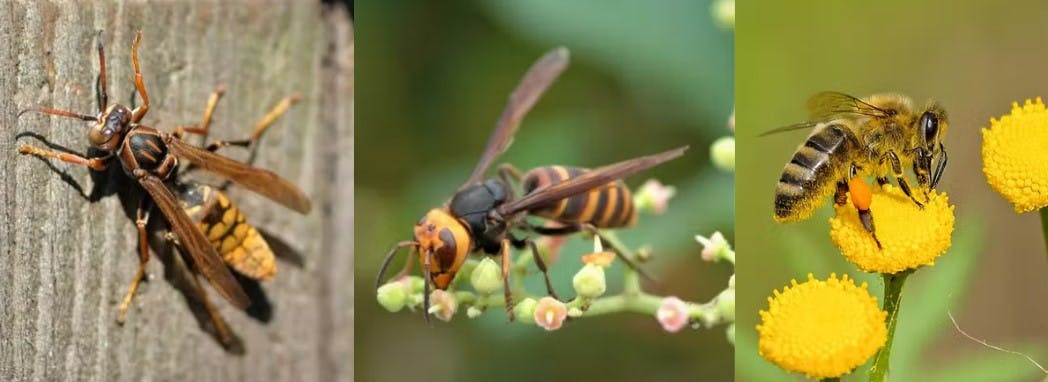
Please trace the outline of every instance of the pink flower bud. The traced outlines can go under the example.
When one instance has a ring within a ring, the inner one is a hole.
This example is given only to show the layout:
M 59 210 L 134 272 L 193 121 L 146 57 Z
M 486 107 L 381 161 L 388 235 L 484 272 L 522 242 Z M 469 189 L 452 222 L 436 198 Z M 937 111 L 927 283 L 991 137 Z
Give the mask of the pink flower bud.
M 674 296 L 670 296 L 663 299 L 661 304 L 656 314 L 657 319 L 665 331 L 673 333 L 677 332 L 687 325 L 689 321 L 688 307 L 685 302 Z
M 534 315 L 535 323 L 548 331 L 556 330 L 560 328 L 567 316 L 567 305 L 560 301 L 548 296 L 541 298 L 535 308 Z

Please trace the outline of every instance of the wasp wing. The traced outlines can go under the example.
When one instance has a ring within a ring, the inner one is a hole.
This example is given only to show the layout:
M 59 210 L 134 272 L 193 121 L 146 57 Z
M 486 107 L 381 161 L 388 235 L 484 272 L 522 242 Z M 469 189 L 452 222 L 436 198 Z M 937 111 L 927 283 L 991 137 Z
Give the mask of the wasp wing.
M 685 146 L 655 154 L 626 160 L 595 169 L 551 186 L 540 189 L 522 197 L 499 206 L 497 211 L 503 216 L 507 216 L 555 201 L 574 196 L 591 190 L 613 181 L 627 177 L 683 155 L 689 146 Z
M 482 179 L 486 171 L 492 164 L 510 145 L 514 135 L 524 117 L 536 103 L 540 97 L 568 65 L 570 55 L 568 50 L 562 46 L 547 53 L 534 64 L 526 73 L 511 95 L 479 161 L 467 181 L 461 186 L 460 190 Z
M 309 212 L 311 208 L 310 200 L 295 186 L 275 173 L 221 156 L 189 144 L 168 134 L 165 141 L 169 150 L 178 157 L 189 161 L 203 169 L 228 179 L 250 190 L 303 214 Z
M 234 277 L 209 241 L 178 205 L 174 197 L 160 179 L 153 176 L 146 176 L 139 179 L 139 183 L 145 188 L 166 219 L 173 231 L 177 234 L 181 246 L 190 255 L 196 268 L 207 279 L 217 292 L 240 309 L 246 309 L 250 304 L 250 299 Z

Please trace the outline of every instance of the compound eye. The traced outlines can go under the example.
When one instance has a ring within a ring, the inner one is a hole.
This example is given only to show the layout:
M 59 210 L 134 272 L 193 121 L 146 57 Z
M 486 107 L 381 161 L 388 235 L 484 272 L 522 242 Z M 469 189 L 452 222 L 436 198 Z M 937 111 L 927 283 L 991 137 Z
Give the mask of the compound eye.
M 938 117 L 930 111 L 923 114 L 920 119 L 920 127 L 926 143 L 934 142 L 937 135 L 939 124 Z

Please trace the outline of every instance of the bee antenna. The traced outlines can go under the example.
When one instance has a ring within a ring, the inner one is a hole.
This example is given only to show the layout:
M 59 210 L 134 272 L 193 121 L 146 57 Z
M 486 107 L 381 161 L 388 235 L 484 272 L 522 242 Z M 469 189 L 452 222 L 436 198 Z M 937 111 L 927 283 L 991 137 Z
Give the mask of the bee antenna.
M 376 289 L 378 289 L 381 285 L 384 274 L 389 265 L 393 258 L 400 249 L 404 247 L 411 246 L 416 246 L 419 244 L 414 241 L 403 241 L 396 244 L 389 252 L 386 256 L 381 267 L 379 272 L 376 278 Z

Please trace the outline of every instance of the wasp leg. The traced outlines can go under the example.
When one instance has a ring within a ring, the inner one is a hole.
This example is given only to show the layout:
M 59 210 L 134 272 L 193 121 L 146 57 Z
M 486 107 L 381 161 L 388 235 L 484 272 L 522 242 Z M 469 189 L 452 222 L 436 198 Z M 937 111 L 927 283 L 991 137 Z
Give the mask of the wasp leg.
M 143 100 L 143 104 L 136 108 L 132 112 L 131 122 L 138 123 L 145 116 L 149 109 L 150 101 L 143 80 L 139 63 L 138 48 L 142 35 L 140 30 L 133 41 L 132 48 L 132 62 L 135 76 L 134 77 L 134 81 L 136 89 Z
M 253 149 L 255 144 L 269 127 L 293 105 L 301 101 L 300 95 L 293 95 L 282 100 L 276 105 L 256 124 L 252 134 L 249 139 L 224 141 L 222 140 L 213 142 L 207 145 L 206 149 L 213 152 L 223 147 L 231 145 L 245 147 L 249 149 Z
M 537 266 L 543 275 L 547 290 L 549 296 L 559 300 L 559 299 L 555 292 L 548 274 L 548 269 L 543 258 L 540 253 L 536 244 L 529 236 L 521 240 L 510 237 L 513 242 L 513 246 L 519 249 L 523 249 L 525 246 L 530 247 L 533 254 L 533 258 Z
M 103 43 L 102 42 L 102 30 L 98 31 L 96 46 L 99 60 L 100 69 L 96 81 L 96 100 L 98 104 L 99 112 L 103 113 L 108 103 L 106 66 Z
M 515 183 L 512 181 L 519 182 L 523 179 L 523 175 L 516 167 L 511 164 L 506 163 L 499 166 L 498 171 L 499 176 L 502 180 L 508 184 Z
M 515 318 L 513 311 L 512 295 L 509 282 L 510 258 L 510 239 L 503 239 L 501 246 L 502 266 L 502 270 L 505 305 L 508 321 L 513 322 Z
M 186 133 L 207 136 L 209 132 L 209 128 L 211 123 L 213 114 L 218 102 L 223 95 L 225 90 L 223 86 L 219 85 L 211 94 L 209 97 L 202 120 L 200 125 L 189 125 L 176 127 L 173 135 L 177 138 L 182 139 Z
M 108 154 L 102 157 L 88 158 L 69 153 L 64 153 L 27 145 L 19 147 L 19 153 L 25 155 L 31 155 L 45 159 L 56 159 L 67 163 L 84 166 L 96 171 L 104 171 L 108 166 L 107 160 L 114 154 Z
M 149 218 L 149 213 L 147 203 L 147 199 L 142 199 L 136 212 L 136 226 L 139 237 L 139 264 L 135 275 L 129 287 L 127 292 L 120 305 L 118 313 L 117 322 L 122 325 L 126 320 L 129 307 L 140 284 L 145 275 L 145 268 L 149 258 L 148 234 L 146 228 Z
M 875 230 L 872 214 L 869 209 L 864 209 L 866 210 L 859 209 L 858 214 L 860 221 L 863 225 L 865 230 L 870 233 L 876 244 L 878 249 L 882 249 L 882 245 L 876 235 Z
M 893 151 L 889 151 L 888 155 L 892 169 L 894 175 L 898 184 L 903 191 L 905 195 L 909 197 L 919 208 L 923 209 L 923 204 L 916 199 L 912 194 L 908 183 L 906 180 L 902 170 L 901 162 L 897 155 Z
M 429 253 L 424 257 L 423 270 L 425 276 L 424 289 L 423 313 L 425 320 L 428 325 L 432 326 L 429 309 L 430 307 L 430 301 L 431 285 L 433 282 L 431 270 L 431 257 Z
M 621 259 L 629 268 L 637 273 L 650 282 L 657 283 L 656 280 L 636 264 L 633 259 L 637 257 L 631 250 L 621 247 L 615 242 L 609 239 L 594 226 L 590 224 L 582 224 L 582 229 L 591 234 L 600 238 L 603 245 L 609 247 L 618 254 L 617 258 Z

